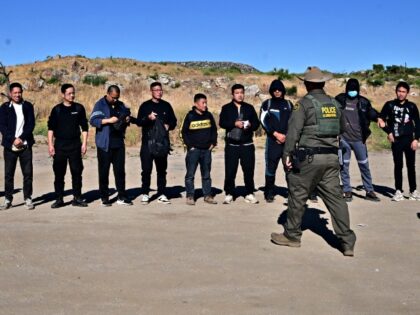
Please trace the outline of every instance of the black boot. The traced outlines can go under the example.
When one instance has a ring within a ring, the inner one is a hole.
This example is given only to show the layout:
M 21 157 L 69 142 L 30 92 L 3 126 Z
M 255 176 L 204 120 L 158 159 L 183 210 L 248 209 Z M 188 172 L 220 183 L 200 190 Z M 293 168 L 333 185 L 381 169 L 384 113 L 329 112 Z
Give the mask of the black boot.
M 274 200 L 274 189 L 275 177 L 266 175 L 265 178 L 265 189 L 264 193 L 265 199 L 268 203 L 272 203 Z

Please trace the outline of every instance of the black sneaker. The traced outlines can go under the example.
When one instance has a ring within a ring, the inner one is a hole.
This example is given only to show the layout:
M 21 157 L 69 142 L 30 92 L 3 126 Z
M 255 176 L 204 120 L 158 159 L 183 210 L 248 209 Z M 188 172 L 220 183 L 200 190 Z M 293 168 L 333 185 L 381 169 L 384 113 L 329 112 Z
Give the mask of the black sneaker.
M 77 207 L 87 207 L 88 205 L 84 200 L 79 197 L 78 198 L 74 198 L 72 201 L 71 205 Z
M 110 202 L 108 198 L 102 198 L 101 203 L 101 205 L 105 207 L 109 207 L 112 206 L 112 202 Z
M 267 203 L 273 203 L 274 201 L 274 196 L 270 195 L 266 195 L 268 196 L 265 196 L 265 199 Z
M 133 203 L 130 199 L 126 198 L 118 198 L 117 203 L 118 205 L 122 205 L 129 206 L 133 205 Z
M 52 209 L 56 209 L 64 206 L 64 202 L 62 198 L 58 198 L 51 206 Z
M 343 196 L 346 202 L 351 202 L 352 200 L 352 192 L 344 192 Z
M 366 193 L 365 199 L 371 201 L 378 202 L 380 201 L 380 197 L 379 199 L 376 194 L 372 191 Z

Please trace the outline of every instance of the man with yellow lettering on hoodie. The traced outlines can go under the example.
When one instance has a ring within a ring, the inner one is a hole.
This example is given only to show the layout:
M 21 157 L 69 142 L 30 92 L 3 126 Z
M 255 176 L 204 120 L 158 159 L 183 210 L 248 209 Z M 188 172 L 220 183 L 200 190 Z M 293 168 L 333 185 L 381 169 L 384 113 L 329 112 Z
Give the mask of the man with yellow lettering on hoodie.
M 186 115 L 182 123 L 180 130 L 180 136 L 187 150 L 186 159 L 185 157 L 187 171 L 185 176 L 186 198 L 187 205 L 195 205 L 194 191 L 194 176 L 199 163 L 200 165 L 204 202 L 211 204 L 217 204 L 213 197 L 211 189 L 211 175 L 210 177 L 212 159 L 211 152 L 213 148 L 217 145 L 217 129 L 215 121 L 212 114 L 207 109 L 207 97 L 203 94 L 199 93 L 194 96 L 194 107 Z

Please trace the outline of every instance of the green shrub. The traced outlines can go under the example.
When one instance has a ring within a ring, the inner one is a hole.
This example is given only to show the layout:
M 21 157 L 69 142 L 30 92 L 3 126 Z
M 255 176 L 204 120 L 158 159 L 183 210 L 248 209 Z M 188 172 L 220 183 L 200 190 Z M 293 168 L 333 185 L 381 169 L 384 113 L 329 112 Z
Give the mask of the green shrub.
M 0 85 L 3 85 L 7 83 L 7 79 L 4 75 L 0 75 Z
M 383 72 L 385 69 L 385 67 L 381 64 L 373 64 L 372 68 L 374 72 Z
M 59 81 L 61 81 L 59 77 L 55 76 L 53 76 L 47 80 L 46 81 L 47 84 L 57 84 L 61 82 Z
M 297 94 L 297 87 L 294 85 L 289 88 L 286 87 L 286 94 L 290 96 L 293 96 Z
M 83 79 L 83 83 L 86 84 L 92 85 L 93 86 L 97 86 L 104 85 L 108 80 L 108 78 L 103 76 L 95 75 L 86 75 Z
M 376 87 L 381 86 L 385 85 L 384 84 L 384 81 L 381 79 L 368 79 L 367 82 L 368 85 Z
M 370 128 L 372 132 L 371 136 L 368 139 L 367 144 L 369 149 L 372 150 L 382 150 L 386 149 L 387 150 L 391 148 L 391 145 L 387 139 L 387 135 L 386 134 L 383 130 L 378 127 L 376 123 L 371 123 Z
M 272 75 L 276 75 L 279 80 L 287 80 L 292 78 L 292 76 L 289 72 L 289 70 L 280 68 L 281 69 L 273 68 L 273 70 L 268 72 L 267 74 Z
M 37 121 L 36 122 L 33 134 L 36 135 L 38 135 L 47 136 L 48 132 L 48 127 L 47 120 L 43 119 L 41 119 Z

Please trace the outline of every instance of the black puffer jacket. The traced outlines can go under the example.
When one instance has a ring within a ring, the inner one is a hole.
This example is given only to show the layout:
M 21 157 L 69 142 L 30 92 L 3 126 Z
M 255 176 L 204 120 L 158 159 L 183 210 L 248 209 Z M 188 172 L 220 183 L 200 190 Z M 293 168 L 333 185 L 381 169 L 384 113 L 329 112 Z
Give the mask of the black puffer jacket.
M 362 96 L 358 95 L 356 98 L 358 99 L 357 107 L 359 116 L 360 126 L 361 124 L 362 138 L 364 144 L 370 135 L 371 131 L 369 127 L 371 121 L 377 122 L 378 117 L 378 113 L 372 106 L 369 100 Z M 336 96 L 336 100 L 340 103 L 342 111 L 346 106 L 346 100 L 348 97 L 346 93 L 342 93 Z

